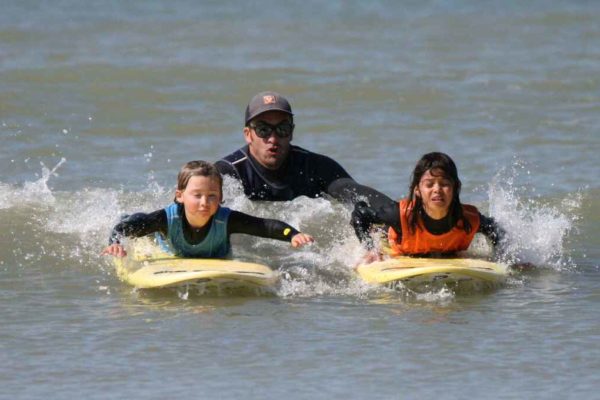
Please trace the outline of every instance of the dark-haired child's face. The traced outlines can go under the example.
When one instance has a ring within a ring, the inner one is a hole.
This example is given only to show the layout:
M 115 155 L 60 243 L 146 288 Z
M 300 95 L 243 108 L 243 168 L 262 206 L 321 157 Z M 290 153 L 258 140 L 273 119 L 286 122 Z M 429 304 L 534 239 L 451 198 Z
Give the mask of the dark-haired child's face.
M 217 179 L 204 176 L 192 176 L 189 180 L 185 189 L 176 191 L 175 201 L 183 204 L 186 218 L 191 226 L 199 228 L 205 225 L 218 210 L 221 199 L 221 184 Z
M 454 189 L 452 180 L 448 179 L 442 171 L 438 169 L 430 169 L 424 173 L 420 180 L 418 185 L 415 189 L 415 195 L 421 198 L 425 211 L 431 218 L 440 219 L 444 217 L 448 214 L 450 206 L 452 202 Z

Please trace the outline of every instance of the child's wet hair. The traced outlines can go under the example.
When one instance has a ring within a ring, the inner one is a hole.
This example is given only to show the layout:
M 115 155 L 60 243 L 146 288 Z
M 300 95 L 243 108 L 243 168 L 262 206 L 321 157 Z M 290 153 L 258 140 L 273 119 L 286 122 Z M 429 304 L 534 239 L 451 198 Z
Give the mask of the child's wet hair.
M 462 221 L 462 227 L 467 233 L 471 231 L 471 226 L 468 220 L 463 216 L 462 207 L 459 196 L 462 184 L 458 176 L 457 168 L 453 160 L 447 154 L 439 152 L 432 152 L 423 155 L 416 165 L 412 175 L 411 183 L 409 187 L 409 196 L 413 211 L 408 215 L 409 229 L 414 232 L 418 224 L 418 216 L 424 212 L 423 205 L 421 198 L 415 195 L 415 190 L 418 186 L 423 175 L 428 171 L 434 176 L 441 176 L 451 181 L 453 186 L 453 198 L 449 210 L 450 221 L 453 227 L 460 221 Z
M 223 199 L 222 188 L 223 180 L 220 173 L 214 164 L 201 160 L 193 160 L 195 161 L 190 161 L 183 165 L 178 175 L 177 182 L 177 190 L 181 191 L 185 190 L 190 179 L 194 176 L 203 176 L 217 181 L 219 185 L 221 201 Z

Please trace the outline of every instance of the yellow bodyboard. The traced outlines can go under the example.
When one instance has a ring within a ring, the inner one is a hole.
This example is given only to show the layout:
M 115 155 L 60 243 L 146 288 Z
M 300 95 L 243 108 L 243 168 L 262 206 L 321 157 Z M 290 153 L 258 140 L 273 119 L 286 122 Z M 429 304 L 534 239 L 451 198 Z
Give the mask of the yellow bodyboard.
M 275 285 L 279 276 L 267 266 L 259 264 L 226 259 L 214 259 L 180 258 L 165 252 L 147 240 L 138 240 L 131 246 L 126 257 L 121 258 L 115 257 L 114 261 L 119 278 L 133 286 L 143 289 L 171 287 L 193 284 L 227 284 L 235 286 L 262 287 L 269 287 Z
M 508 272 L 505 265 L 479 259 L 459 258 L 444 259 L 440 258 L 429 258 L 397 257 L 374 263 L 359 265 L 356 269 L 360 277 L 369 284 L 386 284 L 399 281 L 405 283 L 449 282 L 480 281 L 487 283 L 501 283 L 506 279 Z

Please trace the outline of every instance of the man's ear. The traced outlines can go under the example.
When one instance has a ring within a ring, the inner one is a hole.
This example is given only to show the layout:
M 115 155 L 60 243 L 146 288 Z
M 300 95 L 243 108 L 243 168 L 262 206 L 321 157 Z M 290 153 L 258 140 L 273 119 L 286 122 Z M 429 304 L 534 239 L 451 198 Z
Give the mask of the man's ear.
M 246 143 L 249 144 L 252 142 L 252 136 L 251 129 L 248 127 L 244 127 L 243 132 Z

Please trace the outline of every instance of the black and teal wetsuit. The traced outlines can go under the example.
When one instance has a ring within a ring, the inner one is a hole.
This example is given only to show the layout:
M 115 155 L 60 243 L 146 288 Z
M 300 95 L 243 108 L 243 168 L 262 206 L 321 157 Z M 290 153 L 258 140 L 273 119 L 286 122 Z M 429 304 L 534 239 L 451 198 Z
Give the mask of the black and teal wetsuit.
M 194 228 L 190 226 L 184 214 L 184 210 L 182 204 L 174 204 L 169 207 L 149 213 L 138 213 L 125 217 L 113 228 L 108 244 L 119 243 L 123 237 L 140 237 L 159 232 L 164 238 L 175 238 L 173 244 L 175 253 L 185 256 L 206 257 L 222 257 L 229 249 L 229 235 L 234 234 L 245 234 L 290 242 L 293 236 L 299 233 L 295 228 L 279 220 L 260 218 L 222 207 L 203 228 Z M 178 224 L 173 224 L 173 218 L 171 218 L 171 227 L 179 232 L 169 232 L 169 225 L 168 208 L 173 216 L 177 216 Z M 195 253 L 193 249 L 194 245 L 204 249 L 205 253 Z M 219 222 L 225 226 L 217 228 Z M 215 242 L 213 247 L 207 242 Z

